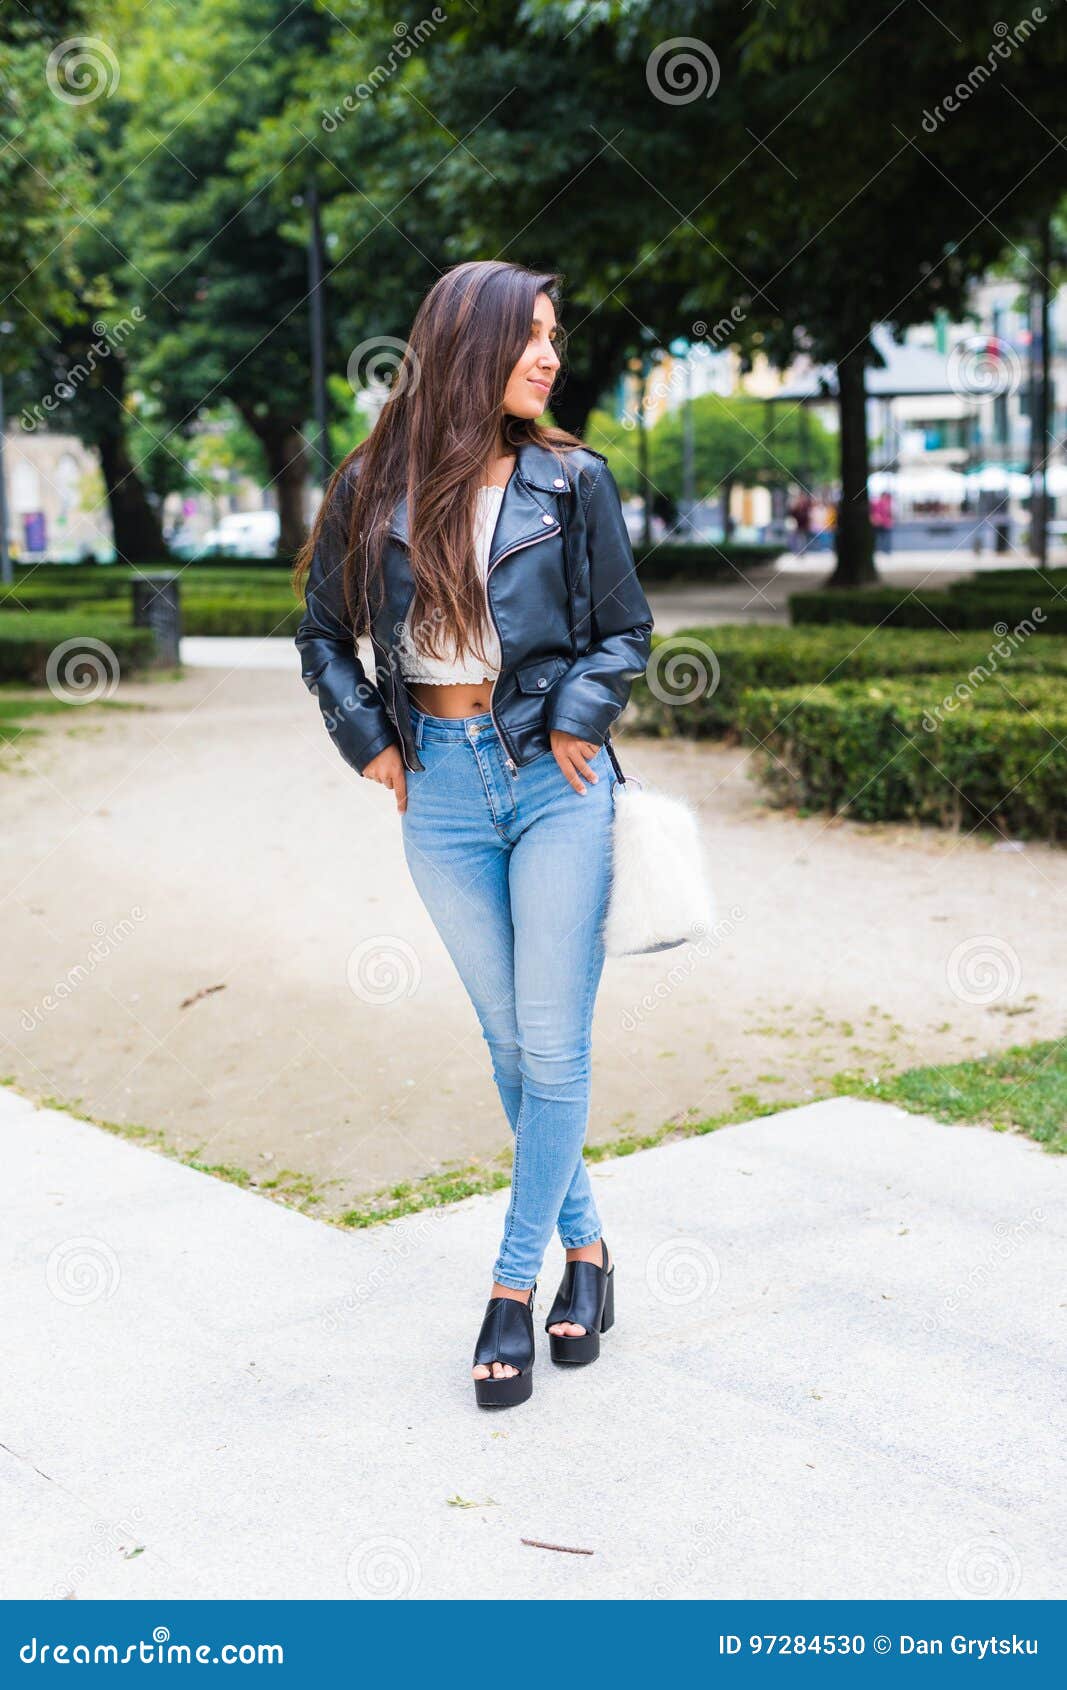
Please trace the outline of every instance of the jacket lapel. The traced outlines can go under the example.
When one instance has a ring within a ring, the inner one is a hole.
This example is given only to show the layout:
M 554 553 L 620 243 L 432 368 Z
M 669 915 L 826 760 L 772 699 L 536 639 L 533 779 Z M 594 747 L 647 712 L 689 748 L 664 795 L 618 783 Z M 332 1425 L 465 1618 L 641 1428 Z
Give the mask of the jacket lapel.
M 516 465 L 504 489 L 491 541 L 488 565 L 491 569 L 499 557 L 510 549 L 555 531 L 559 526 L 559 513 L 553 497 L 566 489 L 566 478 L 557 458 L 551 451 L 532 442 L 522 442 L 518 448 Z M 394 508 L 390 524 L 390 532 L 406 549 L 409 537 L 408 502 L 405 494 Z M 410 573 L 405 555 L 404 563 L 410 585 Z M 551 518 L 551 524 L 545 521 L 546 515 Z M 557 479 L 564 485 L 557 487 Z

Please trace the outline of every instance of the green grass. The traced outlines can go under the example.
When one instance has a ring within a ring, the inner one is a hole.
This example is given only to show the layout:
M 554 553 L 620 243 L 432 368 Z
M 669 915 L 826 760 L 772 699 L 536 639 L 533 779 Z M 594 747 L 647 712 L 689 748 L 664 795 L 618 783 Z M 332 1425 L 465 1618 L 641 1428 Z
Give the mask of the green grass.
M 1067 1038 L 1013 1046 L 1003 1052 L 943 1066 L 929 1065 L 875 1077 L 857 1070 L 840 1070 L 827 1076 L 822 1093 L 799 1099 L 761 1099 L 753 1092 L 741 1093 L 725 1111 L 698 1118 L 678 1117 L 644 1133 L 626 1133 L 602 1144 L 585 1146 L 586 1163 L 607 1161 L 836 1096 L 876 1099 L 951 1124 L 976 1126 L 1026 1135 L 1053 1153 L 1067 1153 Z M 203 1162 L 197 1149 L 182 1152 L 168 1145 L 161 1131 L 139 1125 L 109 1122 L 78 1111 L 61 1099 L 47 1097 L 33 1099 L 39 1106 L 59 1110 L 153 1149 L 199 1171 L 263 1194 L 342 1229 L 361 1229 L 505 1188 L 510 1184 L 511 1147 L 490 1161 L 473 1160 L 381 1188 L 353 1206 L 331 1214 L 322 1211 L 326 1182 L 287 1168 L 265 1179 L 232 1164 Z M 20 1090 L 12 1076 L 0 1076 L 0 1084 Z M 760 1076 L 768 1083 L 779 1083 L 774 1075 Z
M 25 719 L 32 714 L 54 714 L 73 707 L 50 696 L 38 696 L 30 694 L 10 694 L 0 693 L 0 743 L 10 743 L 28 731 L 25 727 Z
M 865 1085 L 865 1093 L 893 1103 L 912 1112 L 929 1115 L 948 1123 L 981 1125 L 1002 1132 L 1021 1132 L 1055 1153 L 1067 1153 L 1067 1041 L 1049 1041 L 1016 1045 L 1002 1052 L 946 1066 L 918 1067 L 887 1078 L 876 1086 Z M 857 1095 L 841 1075 L 833 1078 L 839 1095 Z
M 92 704 L 81 705 L 55 697 L 45 690 L 34 692 L 12 685 L 0 685 L 0 748 L 11 746 L 24 737 L 35 735 L 38 730 L 26 724 L 30 716 L 47 716 L 65 713 L 70 714 L 100 708 L 118 710 L 143 708 L 137 704 L 102 699 Z

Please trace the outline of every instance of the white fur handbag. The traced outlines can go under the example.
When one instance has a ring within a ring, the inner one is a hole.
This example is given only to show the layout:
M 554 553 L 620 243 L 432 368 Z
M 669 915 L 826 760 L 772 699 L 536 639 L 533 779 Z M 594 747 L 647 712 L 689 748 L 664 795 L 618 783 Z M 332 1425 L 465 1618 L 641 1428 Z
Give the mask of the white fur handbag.
M 706 935 L 715 922 L 714 898 L 705 873 L 696 816 L 685 800 L 657 789 L 648 789 L 622 773 L 607 731 L 603 743 L 618 780 L 613 788 L 612 874 L 603 934 L 605 955 L 617 957 L 666 950 Z M 560 515 L 572 648 L 577 658 L 574 597 L 569 551 L 566 495 L 560 495 Z
M 696 815 L 684 799 L 660 790 L 647 789 L 622 773 L 608 736 L 604 744 L 618 779 L 613 788 L 612 875 L 603 935 L 606 955 L 624 956 L 668 949 L 709 934 L 715 919 L 714 897 L 706 875 Z

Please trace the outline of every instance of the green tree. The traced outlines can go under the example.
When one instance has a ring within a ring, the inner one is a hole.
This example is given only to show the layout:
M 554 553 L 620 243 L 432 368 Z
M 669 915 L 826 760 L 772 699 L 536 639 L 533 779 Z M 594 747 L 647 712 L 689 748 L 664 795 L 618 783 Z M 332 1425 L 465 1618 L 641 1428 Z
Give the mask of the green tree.
M 777 430 L 762 400 L 743 396 L 724 397 L 708 393 L 691 401 L 694 469 L 698 499 L 717 492 L 721 500 L 725 536 L 731 533 L 730 501 L 734 486 L 787 487 L 798 484 L 811 491 L 832 472 L 834 443 L 823 427 L 813 421 L 810 429 Z M 654 484 L 676 501 L 683 495 L 684 417 L 676 408 L 660 419 L 650 433 L 651 474 Z
M 123 85 L 131 106 L 110 169 L 122 183 L 120 226 L 136 256 L 149 330 L 138 342 L 137 378 L 152 392 L 170 434 L 190 433 L 203 409 L 230 403 L 259 444 L 281 516 L 280 551 L 294 551 L 304 532 L 303 499 L 309 466 L 305 426 L 310 410 L 307 242 L 307 210 L 249 185 L 239 161 L 263 125 L 286 104 L 293 78 L 325 51 L 334 24 L 308 0 L 192 0 L 182 8 L 153 9 L 151 21 L 134 34 L 123 58 Z M 295 151 L 310 151 L 297 136 Z
M 597 101 L 613 86 L 617 116 L 610 131 L 612 158 L 630 166 L 627 189 L 613 200 L 616 242 L 630 244 L 636 266 L 652 262 L 692 277 L 692 307 L 711 294 L 733 307 L 741 347 L 760 346 L 781 364 L 800 352 L 836 365 L 839 385 L 841 502 L 834 581 L 844 585 L 875 578 L 867 497 L 866 368 L 878 358 L 869 338 L 872 324 L 885 321 L 899 330 L 930 318 L 938 306 L 960 315 L 970 281 L 1050 210 L 1062 193 L 1058 140 L 1067 52 L 1063 7 L 1048 8 L 1009 31 L 992 0 L 947 0 L 933 8 L 873 0 L 777 0 L 774 6 L 734 0 L 711 6 L 664 0 L 607 0 L 596 8 L 558 7 L 549 0 L 529 0 L 528 8 L 554 65 L 562 47 L 592 69 Z M 650 252 L 639 232 L 658 226 L 665 199 L 673 207 L 673 231 Z M 587 124 L 590 155 L 603 138 Z
M 612 122 L 611 89 L 597 94 L 595 64 L 531 35 L 525 16 L 503 0 L 452 11 L 425 33 L 398 37 L 395 10 L 376 0 L 336 0 L 329 10 L 337 22 L 327 50 L 293 76 L 290 103 L 243 149 L 250 182 L 283 197 L 294 189 L 294 138 L 312 137 L 328 239 L 334 303 L 348 349 L 405 335 L 419 301 L 440 270 L 476 255 L 496 256 L 564 273 L 564 322 L 572 328 L 566 375 L 552 404 L 555 421 L 579 433 L 630 355 L 652 338 L 668 339 L 689 324 L 678 315 L 681 287 L 668 265 L 635 264 L 630 228 L 618 205 L 630 173 L 605 152 L 590 172 L 587 124 Z M 674 219 L 667 205 L 642 233 L 649 253 Z

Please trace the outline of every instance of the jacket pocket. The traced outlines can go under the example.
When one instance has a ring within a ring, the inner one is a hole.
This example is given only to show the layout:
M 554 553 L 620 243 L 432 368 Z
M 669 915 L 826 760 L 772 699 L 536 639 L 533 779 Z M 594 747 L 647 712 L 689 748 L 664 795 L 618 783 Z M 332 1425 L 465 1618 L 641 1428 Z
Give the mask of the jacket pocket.
M 518 688 L 525 693 L 546 693 L 570 666 L 569 659 L 559 655 L 540 658 L 517 667 L 515 672 Z

